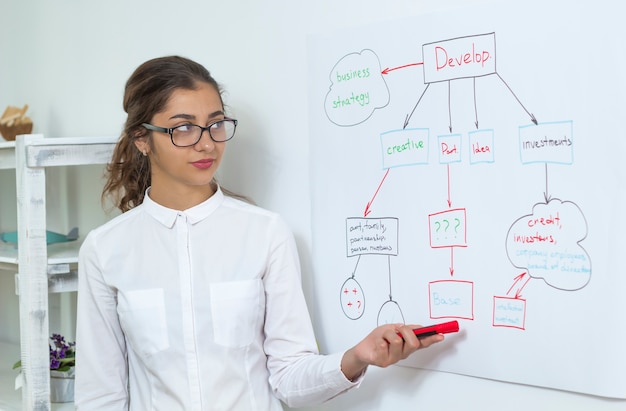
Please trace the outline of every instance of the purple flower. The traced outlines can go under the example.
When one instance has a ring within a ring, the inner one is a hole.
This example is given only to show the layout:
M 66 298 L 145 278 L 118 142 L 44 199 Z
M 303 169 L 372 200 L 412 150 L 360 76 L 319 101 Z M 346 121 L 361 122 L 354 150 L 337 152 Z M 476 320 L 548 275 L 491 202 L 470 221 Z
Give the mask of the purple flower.
M 50 355 L 50 369 L 53 370 L 66 371 L 75 365 L 75 342 L 67 343 L 62 335 L 54 333 L 50 339 L 52 343 L 49 345 Z

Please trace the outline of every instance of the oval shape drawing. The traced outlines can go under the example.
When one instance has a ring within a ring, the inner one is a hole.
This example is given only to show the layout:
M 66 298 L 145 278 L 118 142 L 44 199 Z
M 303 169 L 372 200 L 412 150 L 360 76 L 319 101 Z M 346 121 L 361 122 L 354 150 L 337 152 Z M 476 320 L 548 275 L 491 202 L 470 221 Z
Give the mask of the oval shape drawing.
M 392 300 L 389 300 L 382 305 L 379 311 L 377 321 L 378 326 L 382 325 L 387 324 L 405 323 L 403 315 L 398 303 Z
M 363 315 L 365 308 L 365 303 L 363 291 L 360 285 L 353 277 L 346 279 L 341 288 L 340 295 L 341 306 L 344 313 L 349 319 L 355 320 L 359 318 Z

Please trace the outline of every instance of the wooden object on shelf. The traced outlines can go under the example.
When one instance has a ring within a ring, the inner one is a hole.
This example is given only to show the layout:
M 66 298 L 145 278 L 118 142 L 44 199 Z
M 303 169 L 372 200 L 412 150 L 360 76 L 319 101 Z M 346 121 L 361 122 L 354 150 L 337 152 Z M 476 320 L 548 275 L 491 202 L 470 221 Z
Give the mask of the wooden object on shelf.
M 28 108 L 27 104 L 21 108 L 10 106 L 6 108 L 0 120 L 0 133 L 5 140 L 10 141 L 15 140 L 16 136 L 20 134 L 30 134 L 33 127 L 33 123 L 31 119 L 25 115 Z

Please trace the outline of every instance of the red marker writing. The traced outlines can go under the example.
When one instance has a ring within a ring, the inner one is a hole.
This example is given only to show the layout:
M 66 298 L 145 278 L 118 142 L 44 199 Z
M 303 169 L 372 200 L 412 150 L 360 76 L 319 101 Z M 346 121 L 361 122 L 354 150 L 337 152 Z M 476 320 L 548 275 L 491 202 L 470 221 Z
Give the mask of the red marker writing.
M 447 322 L 419 328 L 413 329 L 413 333 L 419 338 L 423 338 L 429 336 L 439 334 L 443 334 L 457 332 L 459 331 L 459 325 L 457 320 Z M 398 336 L 402 336 L 399 332 Z

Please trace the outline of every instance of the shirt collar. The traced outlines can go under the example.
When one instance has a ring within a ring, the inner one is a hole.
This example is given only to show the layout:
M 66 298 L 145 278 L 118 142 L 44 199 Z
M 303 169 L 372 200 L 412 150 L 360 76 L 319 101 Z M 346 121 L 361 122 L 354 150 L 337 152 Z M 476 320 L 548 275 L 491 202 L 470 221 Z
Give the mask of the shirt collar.
M 149 192 L 150 188 L 147 189 L 142 204 L 148 214 L 165 226 L 169 228 L 173 227 L 178 215 L 183 214 L 192 225 L 204 219 L 215 211 L 224 201 L 224 194 L 218 185 L 216 192 L 209 198 L 203 202 L 195 206 L 185 210 L 176 210 L 165 207 L 153 201 L 149 196 Z

